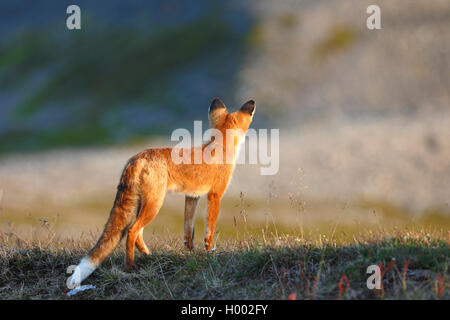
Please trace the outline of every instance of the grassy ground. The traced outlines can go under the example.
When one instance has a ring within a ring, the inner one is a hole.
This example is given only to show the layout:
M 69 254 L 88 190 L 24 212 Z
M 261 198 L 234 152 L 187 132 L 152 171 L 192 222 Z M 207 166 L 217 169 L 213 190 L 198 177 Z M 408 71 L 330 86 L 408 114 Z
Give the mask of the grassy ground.
M 68 266 L 76 264 L 97 239 L 97 234 L 84 235 L 80 238 L 62 239 L 43 227 L 39 236 L 34 239 L 25 239 L 12 232 L 0 233 L 0 299 L 286 299 L 295 293 L 297 299 L 449 299 L 448 264 L 450 255 L 448 231 L 432 231 L 428 230 L 412 231 L 360 231 L 350 240 L 333 231 L 328 235 L 322 235 L 306 238 L 299 236 L 266 234 L 241 236 L 240 240 L 218 241 L 215 252 L 206 253 L 198 243 L 195 251 L 191 253 L 183 250 L 181 238 L 161 235 L 146 236 L 146 241 L 152 253 L 148 256 L 137 255 L 137 270 L 130 273 L 124 271 L 124 247 L 118 248 L 84 284 L 94 284 L 96 289 L 83 292 L 69 298 L 65 296 Z M 373 264 L 381 265 L 383 289 L 370 291 L 366 286 L 367 267 Z

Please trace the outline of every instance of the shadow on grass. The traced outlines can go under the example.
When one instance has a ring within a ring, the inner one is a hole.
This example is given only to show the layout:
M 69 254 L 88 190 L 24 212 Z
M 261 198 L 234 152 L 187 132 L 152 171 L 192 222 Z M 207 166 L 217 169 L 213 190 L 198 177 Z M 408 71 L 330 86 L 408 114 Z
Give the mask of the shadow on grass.
M 125 273 L 123 247 L 117 249 L 84 284 L 93 284 L 98 288 L 78 294 L 70 299 L 286 299 L 288 295 L 295 292 L 298 299 L 448 299 L 448 261 L 450 254 L 447 236 L 443 234 L 402 232 L 395 235 L 385 235 L 381 238 L 365 238 L 355 239 L 355 243 L 337 247 L 327 239 L 302 241 L 295 236 L 273 237 L 269 240 L 255 239 L 221 242 L 216 251 L 207 253 L 201 250 L 186 253 L 179 239 L 159 237 L 153 238 L 150 256 L 137 256 L 137 270 Z M 75 240 L 51 241 L 46 245 L 35 241 L 31 243 L 3 233 L 0 249 L 1 264 L 0 299 L 65 299 L 67 267 L 77 263 L 92 245 L 94 241 L 80 242 Z M 383 276 L 383 290 L 367 290 L 366 281 L 370 274 L 366 274 L 367 267 L 373 264 L 380 265 Z M 341 280 L 345 276 L 350 283 L 343 288 Z

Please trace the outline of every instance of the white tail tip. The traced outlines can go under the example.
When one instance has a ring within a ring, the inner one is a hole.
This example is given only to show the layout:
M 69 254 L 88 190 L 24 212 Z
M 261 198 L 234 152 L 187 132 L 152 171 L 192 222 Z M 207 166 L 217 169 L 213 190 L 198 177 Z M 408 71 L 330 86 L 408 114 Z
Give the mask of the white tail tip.
M 96 265 L 92 263 L 88 257 L 87 256 L 82 259 L 78 265 L 74 270 L 71 277 L 69 279 L 69 284 L 73 287 L 75 287 L 81 284 L 81 282 L 85 280 L 88 276 L 94 272 L 97 267 Z

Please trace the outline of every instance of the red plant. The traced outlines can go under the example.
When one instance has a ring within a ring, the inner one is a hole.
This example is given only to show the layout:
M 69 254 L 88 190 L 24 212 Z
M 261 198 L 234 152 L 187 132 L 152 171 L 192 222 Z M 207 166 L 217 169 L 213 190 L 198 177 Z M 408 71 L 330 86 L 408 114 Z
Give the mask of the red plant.
M 288 300 L 296 300 L 296 293 L 294 292 L 292 293 L 288 296 Z
M 441 297 L 444 291 L 444 280 L 442 274 L 440 274 L 438 278 L 438 282 L 437 295 L 437 299 L 441 299 Z
M 300 259 L 299 268 L 300 272 L 300 276 L 304 284 L 306 295 L 307 296 L 311 295 L 310 294 L 310 282 L 306 277 L 302 270 L 303 261 L 301 260 Z
M 404 292 L 406 289 L 406 276 L 409 264 L 409 260 L 406 260 L 402 271 L 402 285 Z
M 344 287 L 343 285 L 345 281 L 345 289 L 347 293 L 350 287 L 350 282 L 348 278 L 344 273 L 341 277 L 339 284 L 338 283 L 339 295 L 338 300 L 341 300 L 344 291 Z
M 383 269 L 383 262 L 380 262 L 379 266 L 381 275 L 380 276 L 380 286 L 381 284 L 380 293 L 381 297 L 383 297 L 385 292 L 384 293 L 384 288 L 382 280 L 384 276 L 387 272 L 388 271 L 395 265 L 395 259 L 392 259 L 390 263 L 388 264 L 384 270 Z
M 380 262 L 379 266 L 381 274 L 381 282 L 384 276 L 387 272 L 388 271 L 395 265 L 395 259 L 392 259 L 390 263 L 388 264 L 384 270 L 383 269 L 383 262 Z M 381 287 L 383 287 L 382 281 L 381 283 Z
M 286 269 L 284 268 L 282 268 L 281 271 L 282 279 L 282 283 L 285 288 L 287 284 L 286 272 Z
M 383 265 L 382 261 L 379 265 L 381 273 L 381 278 L 394 266 L 395 262 L 395 261 L 393 258 L 391 261 L 383 271 Z
M 299 265 L 300 276 L 303 281 L 305 281 L 305 276 L 302 270 L 302 266 L 303 262 L 301 259 Z
M 406 275 L 408 268 L 409 264 L 409 260 L 406 260 L 403 268 L 402 275 L 403 273 L 403 278 L 407 277 L 406 276 Z

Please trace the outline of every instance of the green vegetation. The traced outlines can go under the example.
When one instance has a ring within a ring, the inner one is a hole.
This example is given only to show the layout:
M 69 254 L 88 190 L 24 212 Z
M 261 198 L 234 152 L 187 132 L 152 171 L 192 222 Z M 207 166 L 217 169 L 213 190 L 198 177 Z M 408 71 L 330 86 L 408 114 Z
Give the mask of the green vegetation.
M 264 43 L 264 33 L 263 35 L 264 29 L 263 31 L 264 26 L 261 24 L 256 24 L 250 29 L 246 36 L 245 41 L 248 47 L 252 48 L 257 48 L 263 45 Z
M 313 59 L 318 60 L 322 60 L 335 53 L 346 49 L 352 45 L 356 41 L 357 37 L 356 31 L 350 26 L 343 25 L 341 26 L 337 26 L 330 29 L 328 36 L 319 43 L 317 45 L 313 51 Z
M 296 14 L 292 13 L 283 13 L 278 19 L 278 21 L 281 26 L 287 30 L 293 29 L 298 23 L 298 17 Z
M 19 110 L 19 115 L 26 116 L 32 114 L 46 102 L 79 97 L 76 88 L 92 96 L 95 103 L 92 108 L 108 110 L 112 105 L 120 104 L 125 100 L 145 97 L 150 100 L 156 95 L 165 93 L 158 91 L 149 93 L 148 89 L 149 83 L 159 83 L 174 69 L 199 58 L 205 51 L 220 47 L 222 41 L 226 41 L 230 35 L 230 31 L 226 24 L 206 16 L 189 24 L 174 28 L 162 30 L 153 35 L 147 33 L 142 34 L 132 30 L 120 29 L 99 31 L 95 33 L 85 33 L 73 36 L 65 46 L 59 46 L 55 48 L 49 45 L 45 45 L 46 50 L 45 55 L 54 58 L 69 57 L 56 74 L 45 84 L 28 97 Z M 44 66 L 28 63 L 36 56 L 32 53 L 22 61 L 31 68 Z M 94 120 L 101 115 L 96 112 Z
M 338 234 L 342 244 L 353 241 L 355 235 L 359 236 L 363 230 L 374 233 L 380 230 L 393 234 L 400 230 L 415 232 L 424 229 L 436 231 L 450 230 L 450 221 L 447 217 L 448 212 L 431 208 L 415 214 L 392 204 L 379 201 L 357 201 L 350 203 L 342 203 L 337 201 L 309 200 L 305 208 L 291 204 L 284 199 L 272 200 L 270 204 L 264 201 L 242 197 L 236 198 L 228 196 L 223 199 L 216 232 L 220 240 L 240 239 L 264 234 L 298 234 L 302 237 L 317 237 L 324 234 Z M 6 207 L 0 210 L 0 227 L 10 226 L 10 231 L 21 231 L 39 227 L 42 220 L 49 220 L 53 232 L 58 235 L 64 235 L 75 226 L 79 226 L 83 230 L 99 230 L 103 228 L 114 200 L 114 192 L 67 205 L 43 203 L 34 207 L 32 212 L 28 209 L 19 210 Z M 183 211 L 184 201 L 182 196 L 169 195 L 157 216 L 145 230 L 145 234 L 174 234 L 181 237 L 184 223 Z M 195 226 L 196 230 L 203 230 L 207 202 L 202 198 L 199 203 Z M 197 242 L 201 245 L 202 232 L 197 232 Z M 78 230 L 73 233 L 74 236 L 79 234 Z
M 202 233 L 196 232 L 195 249 L 192 253 L 184 251 L 182 239 L 183 222 L 182 203 L 168 201 L 156 218 L 145 230 L 144 238 L 152 254 L 148 256 L 137 255 L 137 270 L 130 273 L 124 271 L 124 248 L 123 243 L 85 283 L 94 285 L 98 288 L 81 293 L 69 299 L 286 299 L 293 293 L 300 299 L 448 299 L 448 265 L 450 253 L 449 223 L 442 212 L 429 210 L 416 219 L 408 218 L 409 213 L 387 203 L 363 201 L 348 205 L 336 212 L 336 204 L 309 200 L 307 208 L 293 206 L 299 213 L 274 201 L 269 207 L 265 202 L 251 201 L 242 196 L 237 199 L 228 198 L 223 201 L 215 239 L 216 251 L 207 253 L 203 250 Z M 77 263 L 96 241 L 107 218 L 113 195 L 98 199 L 87 200 L 72 207 L 36 208 L 33 215 L 7 210 L 2 211 L 2 222 L 13 221 L 0 232 L 0 299 L 66 299 L 66 267 Z M 366 288 L 367 267 L 373 264 L 384 266 L 383 289 L 371 291 Z M 268 212 L 267 219 L 256 218 L 255 213 L 261 211 Z M 195 225 L 196 230 L 203 230 L 203 222 L 199 216 Z M 200 217 L 205 210 L 205 202 L 201 201 L 198 209 Z M 278 220 L 271 216 L 270 211 L 283 213 Z M 357 209 L 361 210 L 359 216 L 345 217 Z
M 382 233 L 375 235 L 367 233 L 354 238 L 353 242 L 345 242 L 339 245 L 329 236 L 305 239 L 290 235 L 258 237 L 251 237 L 244 240 L 222 241 L 218 243 L 216 251 L 208 253 L 198 248 L 193 253 L 183 250 L 181 239 L 158 235 L 146 239 L 152 253 L 148 256 L 137 255 L 137 270 L 127 273 L 123 269 L 124 253 L 123 247 L 116 250 L 85 283 L 96 285 L 96 289 L 83 292 L 73 297 L 65 297 L 68 266 L 78 263 L 80 259 L 94 243 L 97 235 L 86 236 L 81 239 L 59 239 L 50 233 L 39 240 L 25 240 L 11 233 L 0 233 L 0 299 L 285 299 L 294 292 L 298 299 L 449 299 L 448 288 L 448 263 L 450 252 L 448 235 L 437 232 L 430 233 L 424 230 L 420 232 L 399 232 L 395 234 Z M 367 277 L 366 268 L 373 264 L 382 265 L 382 290 L 368 290 L 366 286 Z
M 168 28 L 155 26 L 138 32 L 134 29 L 125 27 L 95 27 L 86 22 L 90 32 L 60 34 L 50 30 L 44 35 L 43 31 L 28 31 L 0 44 L 0 90 L 20 90 L 21 97 L 12 111 L 11 128 L 0 134 L 0 152 L 22 150 L 36 150 L 64 146 L 97 145 L 125 143 L 151 135 L 167 131 L 163 121 L 158 121 L 158 117 L 179 119 L 177 113 L 184 108 L 187 102 L 178 101 L 169 90 L 180 71 L 195 62 L 214 55 L 239 40 L 230 25 L 213 14 L 209 13 L 190 22 Z M 133 119 L 123 115 L 131 104 L 137 111 Z M 138 125 L 132 123 L 139 120 L 145 123 Z

